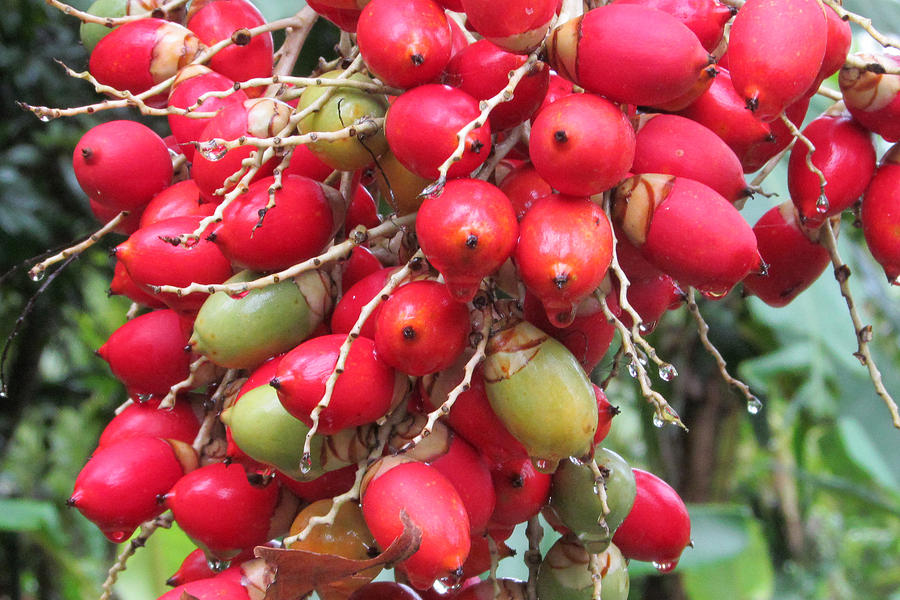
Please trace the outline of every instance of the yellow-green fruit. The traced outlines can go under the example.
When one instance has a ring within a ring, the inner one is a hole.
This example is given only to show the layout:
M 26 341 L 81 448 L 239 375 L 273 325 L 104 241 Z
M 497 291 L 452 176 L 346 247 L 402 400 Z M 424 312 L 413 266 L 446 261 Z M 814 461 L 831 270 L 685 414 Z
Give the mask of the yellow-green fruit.
M 536 587 L 539 600 L 592 600 L 594 587 L 590 562 L 591 557 L 582 545 L 572 537 L 564 536 L 557 541 L 546 554 L 539 568 Z M 621 553 L 613 543 L 608 548 L 597 556 L 597 567 L 601 574 L 601 600 L 627 600 L 630 584 L 626 561 Z
M 361 132 L 373 126 L 372 120 L 384 118 L 388 105 L 386 96 L 370 93 L 358 88 L 313 85 L 306 88 L 300 97 L 299 109 L 306 109 L 330 89 L 335 91 L 323 106 L 300 121 L 299 126 L 302 133 L 319 132 L 334 132 L 353 125 Z M 344 171 L 352 171 L 373 164 L 374 158 L 388 150 L 383 128 L 379 127 L 363 136 L 350 137 L 334 141 L 320 140 L 307 145 L 311 151 L 322 161 L 333 168 Z M 371 78 L 358 72 L 349 78 L 356 81 L 373 82 Z M 319 79 L 333 79 L 343 72 L 338 70 L 322 74 Z
M 196 318 L 190 344 L 194 351 L 207 357 L 215 364 L 228 368 L 253 368 L 272 356 L 291 349 L 301 342 L 322 323 L 332 304 L 330 279 L 319 271 L 308 271 L 294 278 L 234 296 L 224 292 L 216 292 L 205 301 Z M 244 270 L 225 283 L 243 283 L 256 279 L 260 275 Z
M 576 358 L 559 342 L 526 321 L 522 321 L 495 334 L 488 341 L 484 370 L 486 392 L 492 408 L 509 431 L 525 446 L 538 469 L 545 472 L 555 471 L 559 461 L 571 456 L 581 457 L 589 452 L 598 421 L 596 399 L 590 382 Z
M 145 15 L 149 17 L 152 11 L 162 4 L 157 0 L 97 0 L 85 11 L 93 16 L 117 18 L 132 15 Z M 82 43 L 89 53 L 92 52 L 97 43 L 113 29 L 98 23 L 82 23 L 80 30 L 80 36 Z

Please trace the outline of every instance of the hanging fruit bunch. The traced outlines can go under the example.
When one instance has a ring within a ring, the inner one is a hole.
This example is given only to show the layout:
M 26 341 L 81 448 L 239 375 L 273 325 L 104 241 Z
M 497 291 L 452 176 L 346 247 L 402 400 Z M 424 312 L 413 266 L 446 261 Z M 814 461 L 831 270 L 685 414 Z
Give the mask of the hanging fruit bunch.
M 893 284 L 900 274 L 900 151 L 893 147 L 878 166 L 873 138 L 900 140 L 900 61 L 890 55 L 849 55 L 851 20 L 877 36 L 870 24 L 832 0 L 619 0 L 611 3 L 546 0 L 316 0 L 288 19 L 267 23 L 249 0 L 98 0 L 87 12 L 65 9 L 80 18 L 90 67 L 68 74 L 88 81 L 107 98 L 84 108 L 25 107 L 43 120 L 122 107 L 156 117 L 168 137 L 132 120 L 112 120 L 87 131 L 73 150 L 74 172 L 103 228 L 89 240 L 34 266 L 33 278 L 109 233 L 125 236 L 114 246 L 112 291 L 134 302 L 129 320 L 97 351 L 130 397 L 105 429 L 68 502 L 116 543 L 175 521 L 196 544 L 162 598 L 297 598 L 316 590 L 322 599 L 438 598 L 625 599 L 629 591 L 628 561 L 648 561 L 664 572 L 674 569 L 692 537 L 688 511 L 673 487 L 602 445 L 615 414 L 597 366 L 612 344 L 654 410 L 654 423 L 685 425 L 652 383 L 646 358 L 667 382 L 678 373 L 643 338 L 668 310 L 689 310 L 706 331 L 693 292 L 715 301 L 738 287 L 776 307 L 788 304 L 831 265 L 843 272 L 835 241 L 840 214 L 859 205 L 865 241 Z M 739 210 L 786 153 L 791 198 L 750 225 Z M 292 72 L 312 25 L 321 16 L 341 29 L 340 56 L 323 58 L 313 74 Z M 496 564 L 512 554 L 505 543 L 517 525 L 528 522 L 530 580 L 495 579 Z M 897 410 L 867 349 L 868 335 L 848 299 L 863 361 L 899 428 Z M 837 101 L 799 130 L 814 93 Z M 541 557 L 539 515 L 559 533 L 559 540 Z M 741 390 L 754 414 L 760 401 L 721 366 L 722 375 Z M 286 30 L 285 42 L 276 52 L 271 33 Z M 371 580 L 390 567 L 396 583 Z M 839 90 L 822 83 L 839 71 Z

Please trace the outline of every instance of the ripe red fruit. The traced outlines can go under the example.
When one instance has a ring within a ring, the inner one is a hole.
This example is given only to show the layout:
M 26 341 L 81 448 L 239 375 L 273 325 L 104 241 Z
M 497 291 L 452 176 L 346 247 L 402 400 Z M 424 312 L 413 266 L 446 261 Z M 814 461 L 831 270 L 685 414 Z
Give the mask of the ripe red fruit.
M 570 325 L 575 317 L 575 307 L 598 287 L 611 263 L 613 246 L 611 225 L 602 208 L 588 199 L 555 195 L 551 195 L 536 202 L 521 221 L 519 239 L 514 256 L 518 272 L 527 289 L 540 299 L 551 323 L 558 328 Z
M 688 92 L 713 61 L 691 30 L 676 18 L 659 10 L 644 6 L 625 4 L 611 4 L 594 9 L 556 28 L 547 43 L 551 64 L 560 74 L 583 87 L 590 92 L 602 95 L 614 102 L 651 106 L 672 101 Z
M 357 41 L 360 53 L 373 74 L 388 85 L 403 88 L 410 88 L 435 81 L 451 58 L 451 32 L 448 20 L 440 6 L 431 0 L 372 0 L 363 9 L 357 27 Z
M 98 444 L 98 449 L 110 445 L 120 440 L 141 435 L 176 440 L 188 444 L 192 444 L 200 428 L 200 423 L 189 400 L 179 397 L 170 409 L 159 410 L 161 398 L 132 403 L 110 421 L 101 434 Z
M 637 492 L 631 511 L 616 531 L 613 538 L 613 542 L 627 559 L 653 562 L 661 572 L 668 572 L 675 568 L 683 550 L 690 542 L 690 518 L 683 501 L 674 489 L 661 479 L 651 473 L 635 468 L 633 470 Z
M 68 506 L 74 506 L 87 518 L 96 524 L 110 541 L 121 543 L 128 539 L 140 524 L 161 514 L 164 509 L 157 501 L 157 496 L 166 493 L 184 474 L 197 466 L 196 454 L 191 447 L 183 443 L 147 436 L 138 436 L 124 439 L 95 451 L 76 479 L 73 493 L 67 502 Z
M 786 108 L 806 94 L 818 76 L 825 52 L 828 28 L 823 6 L 815 0 L 748 0 L 740 9 L 733 23 L 729 38 L 728 61 L 735 89 L 758 118 L 765 122 L 776 119 Z
M 613 418 L 620 413 L 618 408 L 610 403 L 603 389 L 594 384 L 593 387 L 597 400 L 598 412 L 598 426 L 594 438 L 594 444 L 599 445 L 606 437 L 610 431 Z
M 192 32 L 179 24 L 155 18 L 145 18 L 126 23 L 109 32 L 95 47 L 90 57 L 89 70 L 99 83 L 137 95 L 175 75 L 181 68 L 193 61 L 204 46 Z M 151 107 L 162 108 L 166 103 L 166 93 L 162 92 L 145 100 Z
M 387 413 L 394 398 L 395 372 L 375 351 L 374 341 L 364 337 L 358 337 L 353 343 L 342 373 L 337 380 L 329 406 L 321 412 L 318 431 L 323 434 L 331 434 L 343 429 L 373 422 Z M 276 376 L 272 381 L 285 410 L 311 427 L 312 421 L 310 414 L 325 394 L 325 383 L 335 367 L 341 346 L 346 338 L 344 334 L 331 334 L 307 340 L 285 355 L 278 367 Z
M 419 209 L 416 228 L 419 244 L 431 264 L 439 270 L 457 301 L 468 302 L 473 298 L 482 279 L 497 270 L 513 252 L 519 233 L 519 228 L 513 208 L 509 200 L 496 186 L 474 179 L 449 180 L 441 193 L 429 196 Z
M 236 32 L 243 29 L 251 29 L 265 24 L 265 18 L 252 3 L 246 0 L 195 0 L 191 5 L 187 16 L 186 25 L 205 45 L 211 46 L 222 40 L 231 39 Z M 228 46 L 214 55 L 208 62 L 209 67 L 234 81 L 244 81 L 252 78 L 272 76 L 273 64 L 273 40 L 271 32 L 266 32 Z
M 73 155 L 73 168 L 79 184 L 89 198 L 117 213 L 124 210 L 137 211 L 145 206 L 154 196 L 168 186 L 173 176 L 172 162 L 166 144 L 153 130 L 137 122 L 125 120 L 115 120 L 95 126 L 82 136 L 75 148 Z
M 117 329 L 97 351 L 98 355 L 108 362 L 114 375 L 123 382 L 131 395 L 153 395 L 164 397 L 172 386 L 186 378 L 189 373 L 191 354 L 185 351 L 190 335 L 192 323 L 172 310 L 164 309 L 144 314 L 129 321 Z
M 439 168 L 453 153 L 458 145 L 457 132 L 480 114 L 477 100 L 463 91 L 449 86 L 427 83 L 404 93 L 395 100 L 387 112 L 384 128 L 390 149 L 401 164 L 414 173 L 422 177 L 434 180 L 439 177 Z M 462 158 L 451 166 L 448 172 L 450 178 L 467 176 L 487 159 L 491 149 L 491 130 L 488 122 L 467 134 Z
M 222 222 L 211 231 L 212 240 L 233 265 L 257 271 L 277 271 L 318 255 L 332 238 L 343 221 L 345 207 L 342 199 L 333 188 L 302 176 L 289 175 L 281 178 L 281 187 L 274 192 L 274 207 L 266 209 L 270 202 L 269 188 L 275 184 L 275 177 L 263 178 L 253 183 L 246 192 L 240 195 L 224 209 Z
M 196 580 L 180 585 L 160 596 L 157 600 L 180 600 L 184 598 L 196 598 L 196 600 L 251 600 L 247 590 L 237 581 L 219 577 L 210 577 Z
M 807 93 L 811 94 L 816 92 L 823 81 L 841 69 L 845 63 L 852 43 L 852 32 L 849 22 L 842 19 L 832 7 L 824 5 L 827 23 L 827 38 L 825 51 L 821 67 L 816 79 Z
M 840 213 L 854 204 L 864 191 L 875 170 L 876 156 L 871 134 L 847 113 L 843 112 L 835 114 L 826 113 L 809 123 L 803 130 L 804 135 L 811 141 L 816 149 L 811 156 L 812 163 L 821 170 L 827 182 L 824 191 L 829 206 L 820 206 L 821 184 L 818 175 L 809 169 L 805 161 L 810 151 L 804 143 L 795 144 L 789 159 L 787 181 L 791 197 L 798 209 L 801 221 L 808 227 L 814 228 L 823 223 L 826 218 Z
M 212 463 L 195 470 L 178 480 L 164 497 L 165 507 L 171 509 L 177 523 L 196 543 L 207 551 L 208 555 L 220 560 L 229 560 L 239 554 L 241 550 L 262 544 L 286 530 L 295 513 L 290 508 L 296 508 L 296 498 L 289 494 L 283 494 L 277 481 L 256 487 L 249 482 L 244 468 L 239 464 Z
M 109 295 L 122 295 L 134 302 L 150 308 L 165 308 L 166 304 L 151 294 L 132 280 L 125 267 L 121 261 L 116 260 L 113 278 L 110 284 Z
M 344 8 L 332 6 L 330 3 L 323 0 L 313 0 L 306 3 L 320 15 L 333 23 L 342 30 L 351 33 L 356 33 L 359 19 L 362 11 L 357 7 L 355 2 L 351 3 L 353 8 Z
M 654 329 L 658 320 L 667 310 L 678 307 L 682 300 L 682 291 L 669 275 L 665 274 L 645 259 L 639 250 L 632 245 L 624 234 L 619 231 L 617 235 L 616 253 L 619 264 L 629 281 L 629 285 L 626 296 L 628 301 L 642 319 L 641 331 L 648 333 Z M 606 296 L 612 312 L 618 311 L 619 284 L 615 281 L 612 292 Z M 632 319 L 628 311 L 622 311 L 618 316 L 626 326 L 631 327 Z
M 335 170 L 323 162 L 310 150 L 308 145 L 299 145 L 293 149 L 289 165 L 283 171 L 283 175 L 302 175 L 319 181 L 323 181 Z
M 348 291 L 358 282 L 370 274 L 380 270 L 383 268 L 382 264 L 372 251 L 364 246 L 355 246 L 351 252 L 350 256 L 344 264 L 341 274 L 341 290 Z
M 376 322 L 375 347 L 379 355 L 389 365 L 408 375 L 419 376 L 443 370 L 453 364 L 466 347 L 471 327 L 467 305 L 455 301 L 446 285 L 433 281 L 415 281 L 399 287 L 382 306 Z
M 129 274 L 137 284 L 145 286 L 173 285 L 186 286 L 193 282 L 211 284 L 222 283 L 232 275 L 231 264 L 214 243 L 203 238 L 192 244 L 174 244 L 169 241 L 183 234 L 191 234 L 197 227 L 201 219 L 198 215 L 168 219 L 140 229 L 115 248 L 115 255 L 125 266 Z M 194 294 L 182 296 L 172 293 L 155 294 L 171 308 L 179 310 L 197 310 L 207 298 L 207 294 Z
M 461 4 L 466 14 L 468 24 L 484 37 L 499 46 L 513 52 L 526 53 L 537 47 L 543 40 L 555 15 L 558 4 L 557 0 L 510 0 L 500 3 L 489 0 L 462 0 Z
M 502 192 L 507 195 L 515 210 L 517 219 L 520 221 L 533 204 L 538 200 L 553 193 L 552 187 L 537 172 L 533 165 L 528 162 L 515 168 L 504 177 L 499 187 Z
M 125 235 L 130 235 L 138 229 L 142 210 L 138 209 L 134 211 L 129 211 L 129 214 L 122 219 L 113 231 Z M 121 211 L 110 208 L 89 198 L 89 206 L 97 221 L 104 224 L 108 223 L 119 215 Z
M 711 53 L 715 50 L 723 38 L 725 26 L 737 10 L 715 0 L 616 0 L 616 4 L 636 4 L 657 9 L 672 15 L 687 26 L 697 37 L 704 49 Z
M 511 459 L 494 467 L 491 472 L 496 496 L 496 506 L 491 518 L 491 524 L 505 526 L 515 526 L 538 514 L 549 498 L 552 475 L 537 471 L 529 458 Z
M 478 100 L 487 100 L 501 91 L 509 82 L 508 74 L 523 65 L 528 60 L 526 56 L 509 52 L 485 39 L 469 45 L 455 55 L 447 66 L 443 82 L 463 90 Z M 489 119 L 492 131 L 498 132 L 512 128 L 530 118 L 541 104 L 548 90 L 550 68 L 539 60 L 526 74 L 516 87 L 511 100 L 501 103 L 490 112 Z
M 397 565 L 406 573 L 412 586 L 418 589 L 427 589 L 437 579 L 448 580 L 452 585 L 462 574 L 462 566 L 470 550 L 469 518 L 459 494 L 450 482 L 436 469 L 423 463 L 410 461 L 401 457 L 382 458 L 369 467 L 363 482 L 361 501 L 365 522 L 381 548 L 386 548 L 404 531 L 400 513 L 405 512 L 410 521 L 422 530 L 422 538 L 418 550 L 409 558 Z
M 373 228 L 377 226 L 381 223 L 378 212 L 376 203 L 371 193 L 361 184 L 356 184 L 354 192 L 343 223 L 344 230 L 347 234 L 360 225 L 367 228 Z
M 297 481 L 276 470 L 276 477 L 282 484 L 304 502 L 311 503 L 324 499 L 332 498 L 351 489 L 355 481 L 355 475 L 357 467 L 354 463 L 345 467 L 324 473 L 318 477 L 309 481 Z
M 767 211 L 759 220 L 753 229 L 757 239 L 759 252 L 767 267 L 766 275 L 749 274 L 743 281 L 745 292 L 755 295 L 771 306 L 779 307 L 786 305 L 807 288 L 820 276 L 830 262 L 829 254 L 825 247 L 815 241 L 815 234 L 802 226 L 794 204 L 788 201 Z
M 860 216 L 866 243 L 873 256 L 884 269 L 888 279 L 892 284 L 897 285 L 900 274 L 900 211 L 900 152 L 900 146 L 895 145 L 888 151 L 865 193 Z
M 387 282 L 391 275 L 397 270 L 393 267 L 379 269 L 367 275 L 346 290 L 333 311 L 330 325 L 333 333 L 349 333 L 353 328 L 364 306 L 374 299 Z M 377 317 L 383 307 L 383 303 L 378 306 L 364 323 L 360 332 L 361 336 L 374 340 L 375 336 Z
M 212 215 L 215 209 L 215 204 L 203 202 L 198 187 L 191 178 L 174 184 L 155 195 L 142 212 L 140 218 L 140 227 L 144 227 L 169 218 L 197 215 L 203 217 Z
M 179 71 L 171 87 L 168 98 L 167 106 L 186 109 L 195 105 L 200 97 L 208 92 L 233 90 L 235 81 L 203 65 L 189 65 Z M 203 131 L 212 117 L 204 118 L 194 118 L 182 115 L 171 114 L 167 117 L 171 129 L 181 152 L 185 154 L 189 161 L 193 161 L 196 149 L 191 142 L 199 141 Z M 229 105 L 242 103 L 249 98 L 243 90 L 238 90 L 225 97 L 211 97 L 204 99 L 194 111 L 216 113 Z M 218 58 L 218 53 L 214 58 Z
M 534 121 L 529 142 L 529 151 L 534 168 L 552 187 L 565 194 L 587 196 L 599 193 L 611 188 L 626 176 L 634 158 L 635 138 L 634 130 L 626 117 L 614 104 L 603 98 L 589 94 L 577 94 L 564 97 L 543 109 Z
M 900 75 L 844 65 L 839 76 L 839 83 L 845 104 L 849 112 L 866 128 L 880 135 L 889 142 L 900 141 Z M 900 58 L 886 54 L 855 54 L 855 58 L 868 64 L 880 65 L 885 71 L 896 70 L 900 64 Z
M 761 264 L 753 231 L 734 206 L 709 187 L 686 178 L 652 174 L 632 177 L 617 189 L 613 203 L 613 219 L 646 259 L 683 285 L 692 286 L 712 298 L 721 298 L 752 270 L 760 270 Z

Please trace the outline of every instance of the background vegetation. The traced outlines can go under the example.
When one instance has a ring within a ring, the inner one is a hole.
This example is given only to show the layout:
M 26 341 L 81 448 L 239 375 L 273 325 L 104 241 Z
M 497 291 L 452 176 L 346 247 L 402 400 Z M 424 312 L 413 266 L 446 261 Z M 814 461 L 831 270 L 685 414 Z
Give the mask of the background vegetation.
M 735 293 L 719 303 L 701 303 L 715 341 L 736 373 L 746 379 L 766 404 L 758 415 L 749 415 L 741 398 L 721 382 L 685 311 L 667 314 L 651 338 L 662 355 L 679 367 L 680 377 L 660 387 L 692 429 L 687 435 L 674 428 L 656 429 L 626 372 L 609 388 L 610 399 L 622 409 L 607 444 L 636 465 L 651 469 L 673 484 L 691 505 L 695 549 L 688 549 L 676 573 L 659 577 L 649 565 L 632 563 L 632 598 L 748 599 L 841 598 L 900 600 L 900 439 L 855 357 L 852 328 L 836 284 L 828 273 L 787 308 L 776 310 Z M 5 116 L 0 125 L 0 339 L 18 333 L 3 357 L 8 396 L 0 398 L 0 600 L 96 598 L 115 550 L 87 520 L 64 506 L 75 478 L 124 392 L 93 352 L 124 319 L 127 303 L 106 295 L 112 265 L 104 250 L 115 242 L 111 239 L 40 283 L 27 279 L 28 259 L 84 236 L 97 227 L 71 171 L 71 150 L 83 132 L 99 119 L 134 118 L 132 112 L 45 122 L 14 108 L 16 99 L 33 104 L 76 106 L 94 101 L 87 83 L 67 79 L 53 58 L 82 70 L 88 58 L 77 40 L 77 23 L 36 0 L 6 0 L 0 26 L 0 105 Z M 866 319 L 876 330 L 873 348 L 890 390 L 900 396 L 900 307 L 897 294 L 860 244 L 861 236 L 848 216 L 842 226 L 841 248 L 853 272 L 851 282 Z M 179 531 L 162 531 L 139 553 L 115 589 L 126 600 L 153 600 L 192 545 Z M 849 9 L 871 16 L 882 31 L 900 32 L 900 7 L 892 0 L 846 2 Z M 320 23 L 298 74 L 334 45 L 334 30 Z M 297 11 L 300 3 L 278 0 L 256 1 L 270 19 Z M 757 198 L 743 211 L 751 223 L 778 199 Z M 771 176 L 764 187 L 787 198 L 783 169 Z M 504 560 L 501 574 L 525 576 L 520 560 Z M 604 377 L 612 362 L 604 361 L 595 375 Z M 827 105 L 816 100 L 811 116 Z

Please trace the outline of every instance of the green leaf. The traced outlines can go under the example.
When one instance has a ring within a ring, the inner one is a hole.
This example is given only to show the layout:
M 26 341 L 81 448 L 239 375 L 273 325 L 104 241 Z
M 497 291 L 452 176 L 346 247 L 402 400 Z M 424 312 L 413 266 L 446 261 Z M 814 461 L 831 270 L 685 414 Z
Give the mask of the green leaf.
M 196 546 L 176 524 L 170 529 L 158 529 L 148 540 L 145 547 L 139 548 L 127 563 L 127 570 L 120 575 L 115 586 L 118 597 L 130 600 L 154 600 L 170 589 L 164 582 L 175 573 L 183 560 Z M 127 542 L 119 547 L 119 552 L 127 546 Z
M 59 527 L 59 517 L 56 506 L 51 502 L 21 498 L 0 498 L 0 530 L 19 532 L 47 532 L 52 531 Z

